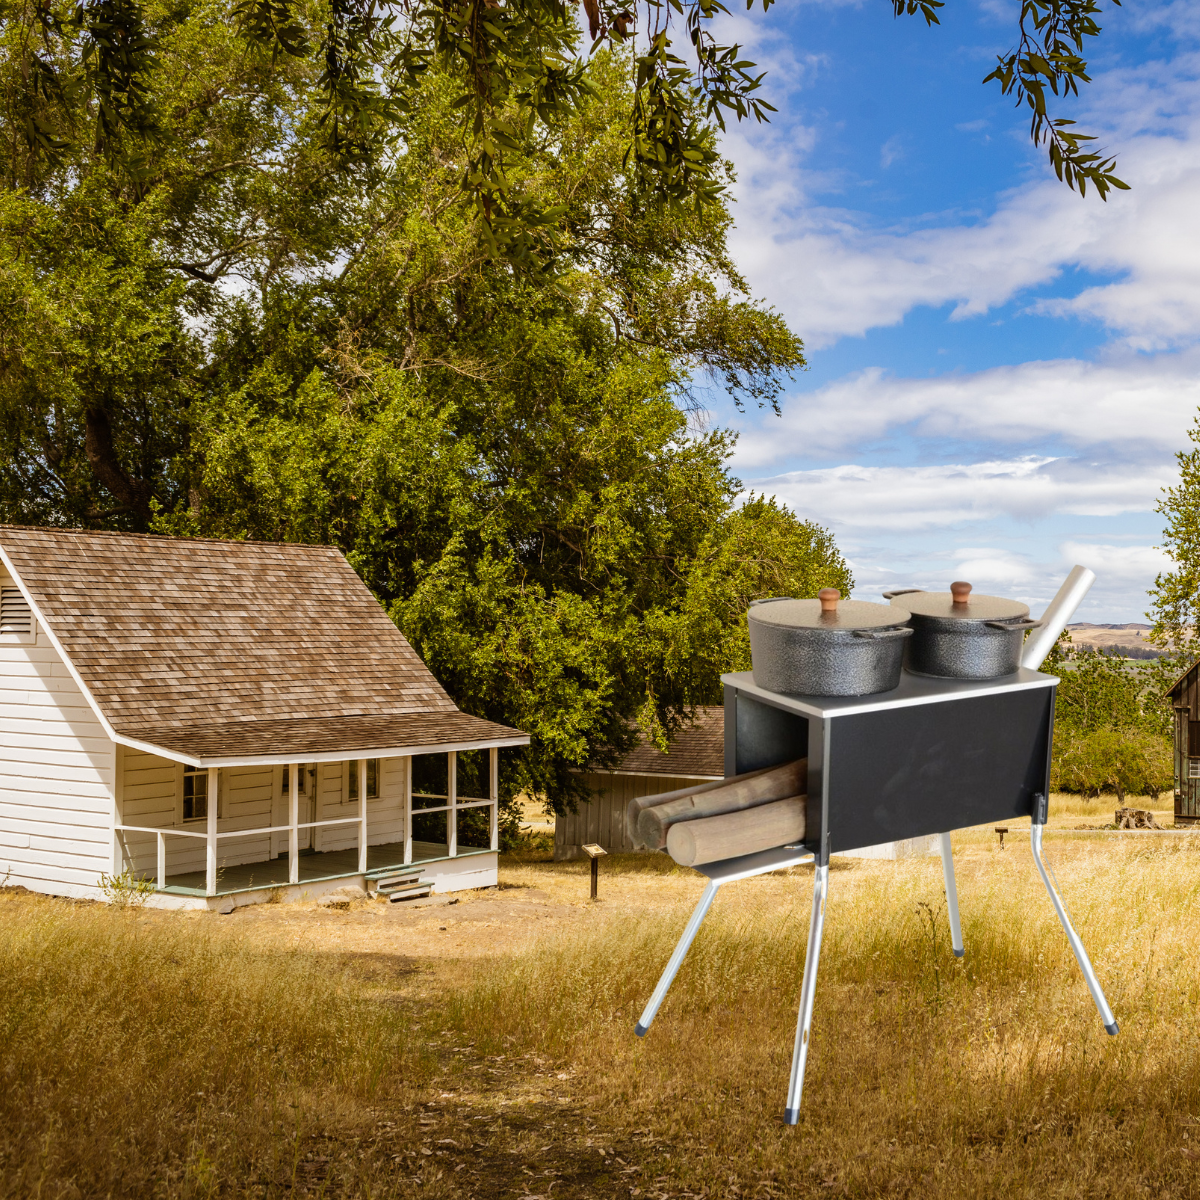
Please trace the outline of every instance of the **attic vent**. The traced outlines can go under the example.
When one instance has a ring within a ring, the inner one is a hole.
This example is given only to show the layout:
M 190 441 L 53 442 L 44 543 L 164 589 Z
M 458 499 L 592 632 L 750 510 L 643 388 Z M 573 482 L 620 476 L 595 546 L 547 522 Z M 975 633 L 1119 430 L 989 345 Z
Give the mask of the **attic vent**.
M 0 590 L 0 634 L 28 634 L 32 632 L 32 615 L 30 606 L 16 586 L 2 586 Z

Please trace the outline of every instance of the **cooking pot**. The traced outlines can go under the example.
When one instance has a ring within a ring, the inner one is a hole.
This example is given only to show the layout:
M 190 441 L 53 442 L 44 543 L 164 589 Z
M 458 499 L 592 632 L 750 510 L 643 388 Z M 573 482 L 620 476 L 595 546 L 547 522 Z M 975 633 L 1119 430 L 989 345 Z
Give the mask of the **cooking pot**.
M 1029 620 L 1029 607 L 1016 601 L 985 595 L 973 595 L 971 583 L 953 582 L 948 593 L 908 589 L 884 593 L 884 598 L 911 617 L 913 636 L 906 649 L 904 667 L 915 673 L 928 676 L 982 680 L 1013 674 L 1018 669 L 1025 631 L 1041 626 L 1041 622 Z
M 753 679 L 757 685 L 771 691 L 814 696 L 852 696 L 888 691 L 898 686 L 902 669 L 904 641 L 913 634 L 904 607 L 842 600 L 838 589 L 822 589 L 816 599 L 773 598 L 753 601 L 747 614 L 751 643 Z

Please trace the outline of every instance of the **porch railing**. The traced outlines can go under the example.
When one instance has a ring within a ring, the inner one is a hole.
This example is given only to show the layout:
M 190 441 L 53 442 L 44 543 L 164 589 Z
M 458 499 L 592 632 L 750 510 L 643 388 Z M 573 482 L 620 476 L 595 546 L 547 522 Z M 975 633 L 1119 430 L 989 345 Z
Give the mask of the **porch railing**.
M 367 871 L 368 829 L 367 762 L 358 759 L 359 814 L 355 816 L 300 822 L 298 818 L 298 763 L 290 769 L 289 804 L 292 819 L 288 824 L 244 829 L 218 831 L 216 827 L 216 803 L 210 810 L 205 831 L 156 826 L 141 826 L 115 821 L 112 826 L 114 867 L 117 871 L 118 837 L 119 833 L 137 833 L 154 835 L 156 839 L 156 887 L 160 892 L 166 888 L 166 837 L 187 837 L 200 839 L 206 843 L 206 896 L 215 896 L 217 883 L 216 850 L 219 841 L 287 832 L 289 836 L 289 884 L 299 883 L 298 835 L 300 830 L 352 824 L 359 826 L 359 873 Z M 457 857 L 457 811 L 490 806 L 489 844 L 492 851 L 498 851 L 498 749 L 489 747 L 489 798 L 457 797 L 456 752 L 448 752 L 448 794 L 412 793 L 411 756 L 404 772 L 404 863 L 411 864 L 413 843 L 413 815 L 447 812 L 447 857 Z M 210 768 L 208 795 L 215 799 L 218 794 L 216 768 Z M 414 799 L 446 800 L 444 805 L 413 808 Z

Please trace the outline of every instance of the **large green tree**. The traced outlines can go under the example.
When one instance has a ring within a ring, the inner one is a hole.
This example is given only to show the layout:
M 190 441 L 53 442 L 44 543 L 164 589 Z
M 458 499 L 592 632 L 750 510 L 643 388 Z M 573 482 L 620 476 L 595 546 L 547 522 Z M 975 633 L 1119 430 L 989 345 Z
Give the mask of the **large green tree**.
M 31 188 L 45 166 L 70 160 L 80 146 L 89 145 L 138 188 L 161 178 L 163 158 L 172 154 L 182 108 L 196 132 L 215 107 L 240 99 L 244 124 L 278 120 L 297 86 L 311 93 L 309 120 L 288 130 L 336 171 L 362 171 L 385 161 L 411 115 L 424 101 L 423 83 L 431 70 L 453 80 L 456 180 L 479 220 L 489 250 L 524 265 L 552 262 L 566 230 L 560 210 L 524 184 L 519 164 L 528 139 L 545 139 L 590 103 L 592 91 L 575 5 L 563 0 L 320 0 L 242 0 L 207 14 L 223 26 L 225 57 L 201 77 L 207 88 L 177 74 L 179 37 L 196 23 L 197 4 L 156 0 L 9 0 L 1 7 L 7 63 L 5 134 L 18 179 Z M 613 149 L 635 198 L 671 208 L 717 203 L 726 181 L 711 133 L 728 118 L 764 120 L 773 109 L 759 94 L 763 77 L 735 44 L 723 44 L 716 21 L 728 12 L 720 0 L 581 0 L 593 54 L 604 46 L 630 50 L 634 85 Z M 1088 78 L 1085 46 L 1099 34 L 1100 0 L 1021 0 L 1017 41 L 987 78 L 1029 111 L 1034 144 L 1045 145 L 1059 178 L 1083 192 L 1090 182 L 1101 196 L 1122 184 L 1113 174 L 1113 160 L 1088 148 L 1094 140 L 1051 112 L 1052 100 L 1074 95 Z M 943 0 L 891 0 L 892 13 L 936 24 Z
M 325 168 L 318 77 L 302 58 L 262 76 L 270 101 L 246 101 L 245 81 L 265 66 L 241 52 L 226 8 L 198 7 L 160 44 L 157 80 L 172 94 L 150 97 L 171 125 L 135 183 L 97 147 L 78 145 L 33 187 L 10 186 L 0 201 L 0 515 L 7 519 L 339 544 L 464 709 L 530 730 L 530 752 L 506 757 L 505 791 L 530 790 L 567 804 L 575 790 L 573 768 L 623 752 L 640 728 L 663 739 L 694 705 L 717 698 L 719 671 L 746 661 L 740 622 L 751 597 L 853 584 L 847 567 L 826 532 L 767 500 L 736 506 L 740 485 L 727 468 L 732 436 L 703 424 L 703 388 L 724 386 L 744 403 L 771 405 L 788 372 L 803 366 L 802 346 L 777 314 L 750 299 L 724 245 L 730 217 L 722 202 L 678 211 L 634 203 L 633 165 L 621 166 L 622 125 L 634 100 L 627 56 L 600 54 L 590 64 L 588 98 L 510 161 L 509 172 L 565 229 L 553 275 L 516 269 L 492 254 L 486 232 L 460 202 L 461 141 L 455 104 L 462 81 L 431 70 L 389 154 L 342 172 Z M 26 161 L 16 140 L 9 179 Z

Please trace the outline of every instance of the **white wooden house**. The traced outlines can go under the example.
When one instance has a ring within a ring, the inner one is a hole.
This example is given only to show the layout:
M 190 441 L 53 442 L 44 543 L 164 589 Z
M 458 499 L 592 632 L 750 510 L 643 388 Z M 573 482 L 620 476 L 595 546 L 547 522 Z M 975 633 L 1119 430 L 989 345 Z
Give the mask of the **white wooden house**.
M 344 558 L 335 548 L 0 526 L 0 881 L 55 895 L 101 897 L 100 877 L 130 870 L 157 883 L 152 902 L 163 906 L 224 908 L 271 897 L 298 898 L 347 884 L 406 874 L 442 892 L 497 882 L 497 750 L 529 743 L 527 734 L 460 712 Z

